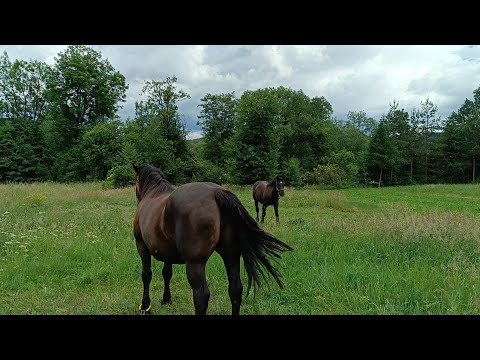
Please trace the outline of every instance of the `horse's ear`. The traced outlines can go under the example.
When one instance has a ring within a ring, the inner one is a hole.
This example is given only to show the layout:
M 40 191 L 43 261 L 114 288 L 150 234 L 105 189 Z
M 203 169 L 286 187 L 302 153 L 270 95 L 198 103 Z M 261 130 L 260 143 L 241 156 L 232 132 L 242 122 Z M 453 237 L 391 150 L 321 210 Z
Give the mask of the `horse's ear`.
M 132 163 L 132 166 L 136 173 L 138 174 L 140 171 L 140 167 L 135 165 L 136 164 Z

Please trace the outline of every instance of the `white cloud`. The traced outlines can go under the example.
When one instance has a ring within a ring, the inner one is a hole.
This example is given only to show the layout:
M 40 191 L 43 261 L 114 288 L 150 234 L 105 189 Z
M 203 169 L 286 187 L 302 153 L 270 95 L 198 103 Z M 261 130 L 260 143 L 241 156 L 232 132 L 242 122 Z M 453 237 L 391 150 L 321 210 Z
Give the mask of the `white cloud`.
M 16 59 L 29 61 L 32 60 L 39 60 L 51 65 L 55 62 L 54 58 L 61 52 L 68 47 L 65 45 L 16 45 L 12 46 L 0 46 L 0 52 L 2 55 L 5 50 L 12 61 Z
M 189 132 L 186 137 L 187 139 L 188 140 L 197 139 L 203 136 L 202 133 L 202 131 L 191 131 L 193 132 Z
M 466 98 L 473 98 L 472 91 L 480 86 L 480 48 L 475 46 L 451 45 L 408 46 L 360 45 L 317 46 L 303 45 L 191 45 L 157 45 L 153 46 L 139 45 L 93 46 L 124 75 L 129 86 L 127 101 L 119 114 L 122 118 L 133 115 L 135 101 L 140 99 L 140 92 L 145 80 L 160 80 L 173 75 L 178 77 L 177 86 L 190 94 L 192 98 L 179 104 L 180 111 L 184 114 L 187 127 L 192 131 L 198 131 L 197 118 L 200 100 L 207 93 L 222 93 L 234 91 L 238 98 L 246 90 L 253 90 L 265 87 L 285 86 L 297 90 L 301 89 L 310 97 L 323 96 L 332 104 L 334 116 L 342 117 L 349 111 L 364 110 L 370 116 L 378 118 L 389 109 L 389 105 L 395 98 L 408 112 L 428 97 L 438 106 L 440 115 L 447 116 L 458 109 Z M 11 58 L 36 59 L 52 63 L 55 56 L 67 46 L 58 45 L 52 46 L 0 46 L 0 51 L 6 50 Z

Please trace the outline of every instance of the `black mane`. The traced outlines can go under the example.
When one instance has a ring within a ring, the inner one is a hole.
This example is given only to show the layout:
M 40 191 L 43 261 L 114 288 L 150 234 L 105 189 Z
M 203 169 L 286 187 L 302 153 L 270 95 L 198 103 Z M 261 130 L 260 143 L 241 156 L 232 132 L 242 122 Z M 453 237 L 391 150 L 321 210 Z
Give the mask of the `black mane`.
M 165 192 L 172 192 L 175 188 L 165 177 L 164 173 L 161 170 L 150 165 L 145 165 L 140 171 L 138 175 L 139 183 L 142 190 L 140 196 L 142 197 L 148 192 L 153 191 L 155 195 Z
M 277 181 L 283 181 L 283 178 L 281 176 L 277 176 L 276 178 L 271 181 L 268 185 L 269 186 L 275 186 Z

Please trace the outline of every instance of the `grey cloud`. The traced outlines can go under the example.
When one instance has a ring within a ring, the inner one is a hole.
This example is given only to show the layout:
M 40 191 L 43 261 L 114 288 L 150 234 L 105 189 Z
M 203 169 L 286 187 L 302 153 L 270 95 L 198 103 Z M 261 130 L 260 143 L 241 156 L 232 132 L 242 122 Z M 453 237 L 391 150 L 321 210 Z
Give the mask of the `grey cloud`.
M 475 45 L 472 45 L 464 47 L 463 48 L 456 52 L 456 54 L 458 54 L 462 60 L 469 61 L 477 63 L 480 63 L 480 47 Z
M 480 84 L 480 48 L 476 46 L 371 46 L 355 45 L 321 46 L 219 45 L 207 46 L 123 45 L 119 46 L 93 45 L 125 77 L 128 84 L 127 99 L 119 113 L 120 118 L 134 117 L 134 102 L 141 99 L 140 94 L 145 80 L 161 80 L 173 75 L 178 78 L 177 86 L 191 95 L 191 99 L 178 104 L 189 130 L 200 131 L 197 122 L 200 99 L 208 93 L 216 94 L 234 91 L 238 98 L 244 91 L 267 87 L 285 86 L 297 90 L 301 89 L 310 97 L 323 96 L 332 104 L 334 115 L 341 118 L 349 111 L 364 110 L 368 116 L 378 118 L 389 109 L 389 104 L 396 98 L 406 110 L 419 106 L 428 95 L 438 106 L 439 112 L 447 116 L 460 107 L 466 97 L 472 97 L 472 93 Z M 66 46 L 2 46 L 0 51 L 6 49 L 11 58 L 35 59 L 52 62 L 54 56 Z
M 380 46 L 372 46 L 356 45 L 352 46 L 344 45 L 335 45 L 326 47 L 325 52 L 325 60 L 322 67 L 322 70 L 326 70 L 353 66 L 366 61 L 369 59 L 373 58 L 381 52 Z

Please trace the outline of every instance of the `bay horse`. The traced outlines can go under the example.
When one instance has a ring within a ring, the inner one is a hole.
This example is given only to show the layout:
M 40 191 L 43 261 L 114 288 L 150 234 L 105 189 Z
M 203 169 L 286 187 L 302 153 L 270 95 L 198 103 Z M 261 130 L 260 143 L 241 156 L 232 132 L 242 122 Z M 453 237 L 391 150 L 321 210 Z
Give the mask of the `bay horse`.
M 266 273 L 270 274 L 281 288 L 285 288 L 279 272 L 269 260 L 279 260 L 281 252 L 294 249 L 261 229 L 249 214 L 235 194 L 212 182 L 193 182 L 176 187 L 167 180 L 161 170 L 150 165 L 140 166 L 132 164 L 136 174 L 136 186 L 137 208 L 133 224 L 136 247 L 142 263 L 143 298 L 139 309 L 142 315 L 150 311 L 151 257 L 164 263 L 162 273 L 164 281 L 163 304 L 171 302 L 170 283 L 173 273 L 172 264 L 185 264 L 187 278 L 193 292 L 193 301 L 196 315 L 206 315 L 210 294 L 206 280 L 205 269 L 207 262 L 214 251 L 220 254 L 226 270 L 229 284 L 228 291 L 232 308 L 232 315 L 239 315 L 243 289 L 240 274 L 240 260 L 242 256 L 248 280 L 247 297 L 253 282 L 254 293 L 267 278 Z
M 259 209 L 258 205 L 259 201 L 262 205 L 262 216 L 261 223 L 264 223 L 264 219 L 266 214 L 266 210 L 269 205 L 273 205 L 276 218 L 276 222 L 279 223 L 280 222 L 278 210 L 279 198 L 284 196 L 284 181 L 281 176 L 277 176 L 276 178 L 269 183 L 266 181 L 256 181 L 253 186 L 253 198 L 255 202 L 256 213 L 256 217 L 257 223 L 259 220 Z

